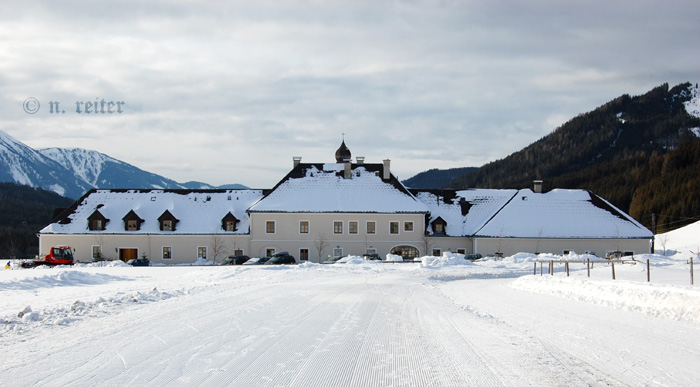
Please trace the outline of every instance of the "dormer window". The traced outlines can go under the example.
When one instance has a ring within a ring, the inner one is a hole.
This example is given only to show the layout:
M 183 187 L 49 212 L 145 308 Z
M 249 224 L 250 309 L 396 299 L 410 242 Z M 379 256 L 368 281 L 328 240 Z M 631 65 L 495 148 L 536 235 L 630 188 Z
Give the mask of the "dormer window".
M 445 235 L 445 231 L 447 223 L 445 220 L 440 217 L 436 218 L 431 224 L 434 236 L 435 235 Z
M 123 219 L 126 231 L 136 231 L 140 230 L 141 224 L 145 221 L 142 219 L 132 210 L 125 215 Z
M 94 231 L 105 231 L 106 224 L 109 220 L 104 217 L 99 211 L 100 210 L 95 210 L 88 218 L 88 226 L 89 230 Z
M 230 212 L 229 211 L 223 219 L 222 217 L 222 229 L 225 231 L 237 231 L 237 225 L 240 221 Z
M 161 231 L 175 231 L 176 225 L 179 221 L 169 210 L 165 210 L 163 214 L 158 218 L 159 223 L 159 227 Z

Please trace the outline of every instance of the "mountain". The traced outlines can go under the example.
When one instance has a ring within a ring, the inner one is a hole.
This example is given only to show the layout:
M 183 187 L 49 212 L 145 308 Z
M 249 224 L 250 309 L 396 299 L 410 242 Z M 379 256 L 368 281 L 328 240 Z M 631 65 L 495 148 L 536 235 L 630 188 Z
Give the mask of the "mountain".
M 445 187 L 458 178 L 470 172 L 476 171 L 479 168 L 473 167 L 464 167 L 460 168 L 455 168 L 442 170 L 438 169 L 432 169 L 420 173 L 410 178 L 403 181 L 403 184 L 410 188 L 421 189 L 440 188 Z
M 143 188 L 166 189 L 201 189 L 216 188 L 208 184 L 194 181 L 182 183 L 145 171 L 96 151 L 76 148 L 51 148 L 34 150 L 0 130 L 0 182 L 9 182 L 43 188 L 71 198 L 78 198 L 91 188 Z M 228 185 L 240 188 L 246 188 L 240 185 Z
M 700 197 L 696 194 L 700 189 L 700 179 L 693 178 L 700 175 L 700 149 L 698 135 L 700 128 L 698 87 L 685 82 L 670 89 L 666 83 L 640 96 L 623 95 L 588 113 L 581 114 L 527 147 L 504 158 L 487 164 L 454 180 L 448 186 L 452 188 L 517 188 L 530 187 L 535 179 L 544 180 L 545 189 L 562 188 L 575 188 L 588 189 L 604 197 L 645 225 L 651 227 L 652 213 L 657 215 L 660 225 L 678 224 L 682 218 L 700 215 Z
M 0 130 L 0 181 L 17 183 L 34 187 L 41 187 L 69 197 L 77 198 L 92 186 L 54 160 L 16 140 Z

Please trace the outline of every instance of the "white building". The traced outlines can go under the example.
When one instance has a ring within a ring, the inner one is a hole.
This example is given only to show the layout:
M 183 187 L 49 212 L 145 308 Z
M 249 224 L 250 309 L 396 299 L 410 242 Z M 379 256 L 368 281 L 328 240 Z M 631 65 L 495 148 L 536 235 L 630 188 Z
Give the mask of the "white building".
M 268 256 L 286 250 L 299 260 L 324 261 L 329 255 L 396 254 L 409 258 L 452 252 L 508 255 L 518 252 L 592 252 L 603 257 L 607 251 L 622 251 L 629 254 L 647 252 L 652 233 L 626 214 L 594 194 L 584 190 L 555 190 L 545 193 L 522 190 L 409 190 L 390 172 L 390 161 L 370 165 L 359 157 L 353 164 L 350 152 L 343 142 L 333 163 L 308 164 L 295 157 L 293 169 L 272 190 L 91 190 L 40 232 L 40 251 L 45 254 L 52 245 L 68 245 L 73 246 L 77 261 L 90 261 L 97 257 L 126 260 L 144 256 L 157 263 L 188 263 L 200 258 L 219 260 L 228 255 Z

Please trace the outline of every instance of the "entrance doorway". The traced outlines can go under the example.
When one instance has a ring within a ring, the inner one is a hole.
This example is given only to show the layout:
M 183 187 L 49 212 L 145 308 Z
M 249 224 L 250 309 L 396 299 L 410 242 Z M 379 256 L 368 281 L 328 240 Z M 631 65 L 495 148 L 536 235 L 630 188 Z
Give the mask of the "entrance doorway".
M 125 262 L 132 259 L 137 259 L 138 257 L 138 249 L 134 248 L 120 248 L 119 251 L 119 259 Z

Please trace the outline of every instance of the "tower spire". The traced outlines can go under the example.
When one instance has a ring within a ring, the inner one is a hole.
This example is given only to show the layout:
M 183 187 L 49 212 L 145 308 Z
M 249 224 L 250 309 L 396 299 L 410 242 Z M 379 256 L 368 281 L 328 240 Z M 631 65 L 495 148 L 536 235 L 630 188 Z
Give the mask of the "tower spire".
M 353 157 L 352 156 L 350 151 L 345 144 L 344 139 L 344 135 L 346 134 L 342 134 L 343 138 L 342 143 L 335 153 L 336 163 L 342 163 L 346 161 L 344 160 L 349 160 Z

